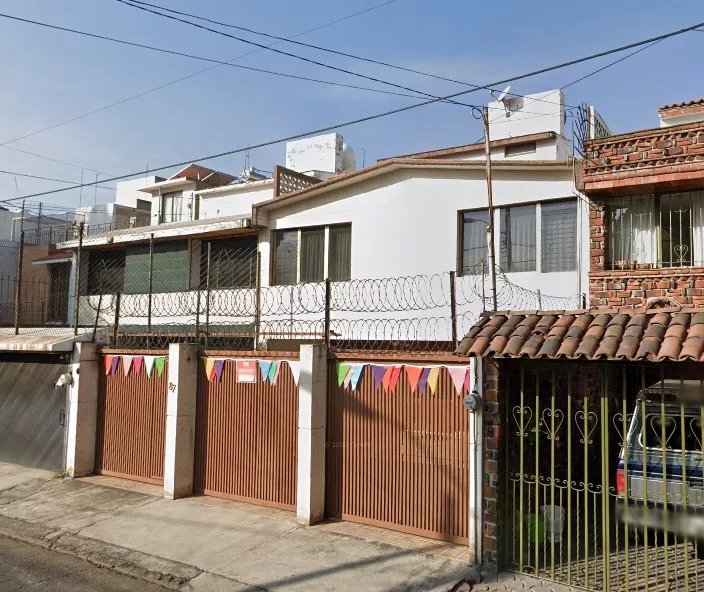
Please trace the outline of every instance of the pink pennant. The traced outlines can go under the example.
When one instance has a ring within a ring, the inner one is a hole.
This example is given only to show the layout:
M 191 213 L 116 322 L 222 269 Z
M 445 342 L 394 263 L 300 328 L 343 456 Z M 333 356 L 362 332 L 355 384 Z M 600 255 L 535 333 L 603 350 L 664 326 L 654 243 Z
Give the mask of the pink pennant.
M 451 378 L 457 394 L 460 395 L 462 394 L 464 380 L 465 380 L 466 373 L 467 367 L 448 366 L 447 370 Z
M 382 381 L 382 385 L 385 391 L 388 391 L 391 379 L 391 378 L 394 368 L 393 366 L 387 366 L 384 373 Z
M 130 355 L 123 355 L 122 357 L 123 363 L 123 367 L 124 375 L 128 377 L 133 362 L 134 356 Z
M 143 365 L 144 361 L 144 357 L 142 356 L 136 356 L 133 361 L 134 370 L 136 375 L 140 375 Z
M 466 368 L 464 380 L 464 388 L 467 393 L 471 393 L 473 390 L 473 375 L 471 366 Z
M 394 393 L 402 370 L 402 366 L 393 366 L 389 382 L 389 391 Z

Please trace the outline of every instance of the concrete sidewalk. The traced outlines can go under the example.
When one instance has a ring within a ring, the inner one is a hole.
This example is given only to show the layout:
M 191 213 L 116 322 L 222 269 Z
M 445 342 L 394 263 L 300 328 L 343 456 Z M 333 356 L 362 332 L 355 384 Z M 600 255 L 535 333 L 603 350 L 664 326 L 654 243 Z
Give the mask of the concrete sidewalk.
M 205 591 L 280 590 L 291 591 L 329 590 L 333 591 L 362 590 L 371 591 L 410 590 L 447 592 L 462 579 L 475 576 L 475 570 L 466 564 L 466 548 L 364 527 L 332 523 L 309 527 L 297 525 L 294 514 L 230 501 L 198 496 L 176 501 L 166 500 L 157 495 L 161 488 L 102 477 L 74 480 L 54 479 L 46 472 L 0 464 L 0 534 L 82 557 L 92 562 L 177 590 Z M 370 532 L 378 531 L 385 543 L 363 538 L 365 529 Z

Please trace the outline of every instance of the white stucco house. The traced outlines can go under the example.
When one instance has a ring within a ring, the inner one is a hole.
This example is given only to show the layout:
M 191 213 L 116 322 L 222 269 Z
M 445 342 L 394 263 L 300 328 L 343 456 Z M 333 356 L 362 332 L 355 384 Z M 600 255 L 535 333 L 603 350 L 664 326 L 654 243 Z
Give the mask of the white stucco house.
M 172 325 L 182 329 L 206 321 L 225 332 L 227 326 L 256 327 L 258 332 L 295 339 L 320 338 L 323 312 L 319 306 L 326 278 L 332 281 L 334 305 L 330 328 L 339 339 L 449 340 L 453 332 L 449 322 L 450 292 L 454 292 L 456 315 L 455 333 L 461 335 L 494 298 L 488 260 L 488 210 L 484 142 L 385 159 L 356 171 L 353 154 L 337 133 L 288 144 L 286 164 L 293 168 L 278 167 L 271 178 L 256 175 L 246 180 L 192 164 L 170 178 L 139 188 L 151 201 L 151 226 L 85 237 L 81 276 L 88 279 L 82 297 L 84 322 L 94 316 L 100 293 L 107 294 L 97 307 L 108 325 L 116 310 L 109 294 L 122 293 L 121 323 L 138 326 Z M 500 269 L 496 292 L 498 308 L 577 308 L 587 288 L 589 206 L 575 190 L 571 142 L 565 135 L 565 99 L 559 90 L 489 104 L 496 263 Z M 154 271 L 149 319 L 131 300 L 144 302 L 146 252 Z M 394 284 L 385 282 L 385 306 L 366 306 L 383 278 L 407 278 Z M 204 253 L 211 253 L 211 267 L 204 263 Z M 450 271 L 456 276 L 454 290 L 450 289 Z M 148 255 L 148 242 L 153 235 L 153 253 Z M 61 247 L 77 248 L 74 240 Z

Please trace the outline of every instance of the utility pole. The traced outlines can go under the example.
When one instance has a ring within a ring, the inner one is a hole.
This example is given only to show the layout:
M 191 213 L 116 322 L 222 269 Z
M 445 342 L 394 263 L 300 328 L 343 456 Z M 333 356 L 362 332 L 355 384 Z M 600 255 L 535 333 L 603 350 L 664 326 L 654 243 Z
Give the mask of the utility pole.
M 494 210 L 493 203 L 490 143 L 489 126 L 489 116 L 488 107 L 483 106 L 482 117 L 484 126 L 485 146 L 486 173 L 487 183 L 488 205 L 489 222 L 487 228 L 489 248 L 489 270 L 491 282 L 492 296 L 492 311 L 497 311 L 497 298 L 496 275 L 495 265 L 496 265 L 495 253 L 494 230 Z

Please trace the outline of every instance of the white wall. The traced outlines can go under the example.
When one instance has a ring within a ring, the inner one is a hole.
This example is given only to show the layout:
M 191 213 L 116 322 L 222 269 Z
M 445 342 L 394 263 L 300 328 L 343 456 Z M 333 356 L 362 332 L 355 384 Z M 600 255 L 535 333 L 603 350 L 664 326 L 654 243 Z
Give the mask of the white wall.
M 164 179 L 156 176 L 150 176 L 116 183 L 116 194 L 115 203 L 134 208 L 138 208 L 138 200 L 150 201 L 150 197 L 148 193 L 143 193 L 140 189 L 153 185 L 157 182 Z
M 571 142 L 566 138 L 562 136 L 558 136 L 554 139 L 544 140 L 536 142 L 536 148 L 534 151 L 506 156 L 506 147 L 492 147 L 491 152 L 491 160 L 566 160 L 571 154 Z M 442 160 L 485 160 L 485 155 L 483 150 L 479 150 L 465 153 L 458 153 L 437 157 L 433 157 Z
M 520 97 L 514 97 L 509 94 L 502 104 L 497 101 L 489 103 L 490 137 L 494 140 L 549 131 L 553 131 L 560 135 L 564 135 L 564 94 L 559 90 L 553 90 Z
M 302 172 L 318 170 L 334 173 L 340 173 L 343 168 L 343 137 L 339 134 L 333 133 L 315 137 L 302 139 L 288 142 L 286 148 L 286 167 L 295 171 Z
M 273 181 L 269 180 L 228 186 L 228 190 L 214 193 L 199 193 L 196 198 L 200 199 L 199 210 L 199 219 L 209 219 L 227 216 L 244 215 L 250 216 L 252 204 L 268 200 L 273 198 Z
M 405 169 L 332 191 L 319 197 L 268 212 L 270 228 L 259 233 L 263 285 L 270 280 L 271 242 L 273 230 L 351 222 L 351 271 L 353 279 L 382 278 L 422 275 L 430 277 L 432 286 L 424 288 L 436 294 L 434 303 L 445 300 L 449 271 L 457 269 L 459 242 L 458 227 L 460 210 L 486 208 L 486 183 L 483 171 L 428 170 L 420 171 Z M 574 198 L 571 167 L 556 171 L 508 171 L 495 169 L 493 189 L 495 206 Z M 561 308 L 578 307 L 577 294 L 587 290 L 588 257 L 585 257 L 581 274 L 577 271 L 554 273 L 531 272 L 507 274 L 508 280 L 530 291 L 542 290 L 545 309 L 550 296 L 571 298 L 559 303 Z M 459 331 L 465 331 L 482 310 L 480 277 L 467 277 L 457 279 L 466 318 Z M 447 316 L 448 311 L 442 307 L 438 309 L 380 312 L 377 318 L 418 319 Z M 534 296 L 513 290 L 511 308 L 534 309 L 538 307 Z M 580 211 L 580 230 L 583 248 L 587 247 L 588 210 L 583 206 Z M 495 248 L 498 261 L 500 233 L 499 215 L 497 211 L 495 225 Z M 375 317 L 357 313 L 337 313 L 337 318 Z M 537 265 L 540 270 L 540 237 L 538 233 Z M 440 330 L 446 337 L 450 330 L 448 326 Z M 488 281 L 485 286 L 488 298 L 490 289 Z

